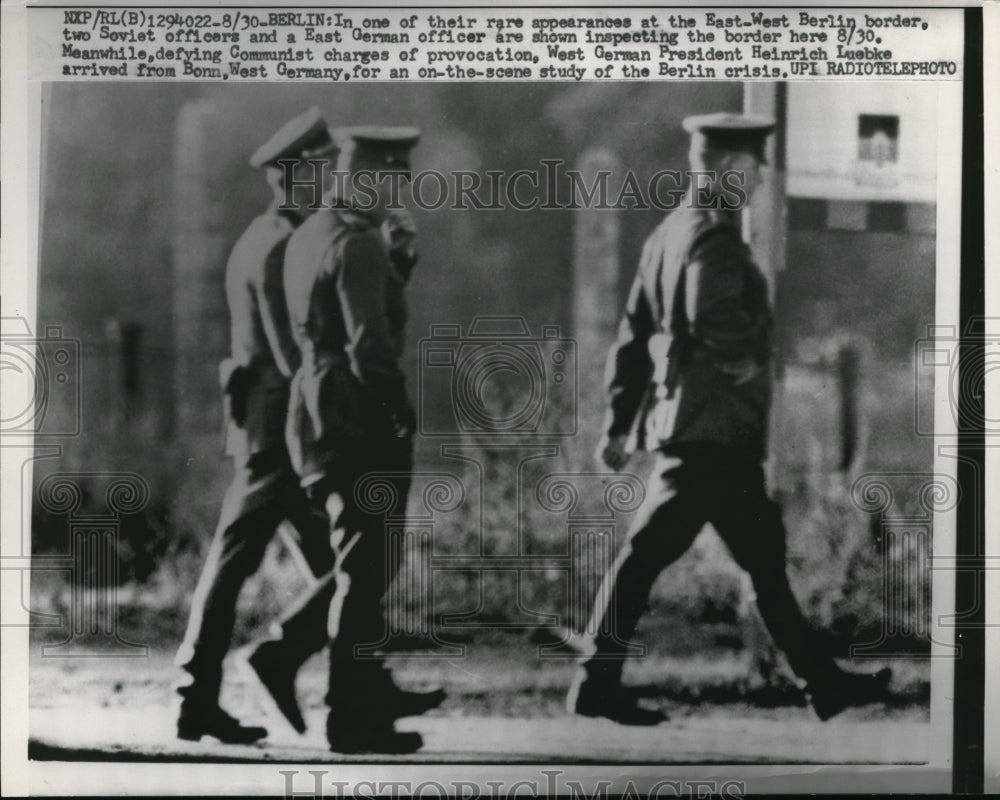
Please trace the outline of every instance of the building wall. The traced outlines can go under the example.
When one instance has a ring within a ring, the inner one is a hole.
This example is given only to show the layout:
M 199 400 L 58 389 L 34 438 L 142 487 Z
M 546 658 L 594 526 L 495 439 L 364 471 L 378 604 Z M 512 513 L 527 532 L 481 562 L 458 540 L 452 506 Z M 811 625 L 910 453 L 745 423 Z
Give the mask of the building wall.
M 933 323 L 935 271 L 934 206 L 927 204 L 842 201 L 790 198 L 787 266 L 779 281 L 778 312 L 785 351 L 792 354 L 806 339 L 847 332 L 868 338 L 881 358 L 906 365 L 915 340 L 925 333 L 926 325 Z
M 910 202 L 934 202 L 936 192 L 937 142 L 937 84 L 913 81 L 908 83 L 820 84 L 810 82 L 790 83 L 788 89 L 788 137 L 787 141 L 788 191 L 789 196 L 837 199 L 859 199 Z M 897 126 L 893 158 L 878 167 L 871 158 L 864 160 L 860 121 L 862 116 L 895 118 Z
M 782 361 L 787 366 L 786 405 L 800 402 L 836 420 L 843 401 L 841 379 L 830 353 L 849 346 L 859 355 L 857 424 L 867 442 L 867 466 L 930 470 L 930 446 L 914 433 L 914 401 L 917 376 L 913 359 L 915 345 L 935 319 L 937 89 L 932 83 L 907 84 L 790 84 L 788 89 L 787 174 L 787 245 L 785 270 L 777 277 L 776 311 Z M 842 424 L 834 423 L 821 449 L 834 452 L 841 448 Z M 873 120 L 893 136 L 864 142 Z M 796 395 L 795 380 L 819 386 L 816 396 Z M 785 461 L 803 460 L 801 453 L 790 452 Z

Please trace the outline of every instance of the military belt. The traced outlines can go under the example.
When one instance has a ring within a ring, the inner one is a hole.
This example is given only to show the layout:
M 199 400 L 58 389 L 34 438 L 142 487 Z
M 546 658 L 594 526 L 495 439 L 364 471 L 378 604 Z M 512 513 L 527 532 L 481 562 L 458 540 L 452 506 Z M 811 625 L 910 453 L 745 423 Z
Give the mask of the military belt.
M 305 346 L 302 353 L 303 359 L 303 365 L 307 364 L 316 367 L 334 367 L 349 366 L 350 362 L 348 357 L 344 352 L 318 351 L 309 346 Z

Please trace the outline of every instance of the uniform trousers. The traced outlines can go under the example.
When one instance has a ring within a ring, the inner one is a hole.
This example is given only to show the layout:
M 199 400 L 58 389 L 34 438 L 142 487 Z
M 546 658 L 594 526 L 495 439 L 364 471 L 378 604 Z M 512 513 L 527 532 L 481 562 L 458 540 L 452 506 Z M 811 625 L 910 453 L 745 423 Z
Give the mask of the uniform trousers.
M 595 649 L 583 664 L 590 675 L 619 680 L 625 658 L 637 650 L 630 642 L 640 618 L 648 606 L 652 586 L 661 573 L 687 551 L 704 525 L 709 522 L 722 538 L 737 563 L 750 574 L 759 611 L 776 645 L 783 650 L 794 673 L 808 683 L 823 682 L 839 672 L 823 637 L 811 628 L 793 595 L 786 572 L 786 534 L 779 506 L 767 496 L 762 465 L 752 454 L 712 443 L 677 444 L 660 452 L 647 487 L 647 495 L 630 529 L 628 540 L 604 580 L 590 621 Z
M 251 456 L 238 466 L 235 477 L 226 494 L 220 518 L 194 595 L 185 638 L 177 654 L 176 663 L 192 675 L 192 683 L 179 691 L 188 699 L 202 703 L 217 703 L 222 677 L 222 663 L 232 639 L 237 599 L 246 579 L 258 569 L 268 544 L 282 521 L 289 520 L 296 535 L 295 539 L 310 570 L 317 578 L 331 571 L 334 559 L 330 544 L 326 517 L 311 506 L 294 473 L 284 450 L 272 449 Z M 324 625 L 320 624 L 311 630 L 295 626 L 283 637 L 296 652 L 309 654 L 320 649 L 326 641 Z
M 408 437 L 373 436 L 360 444 L 339 444 L 328 449 L 333 456 L 321 467 L 321 476 L 306 489 L 314 509 L 326 512 L 334 555 L 334 566 L 288 615 L 282 625 L 285 638 L 304 643 L 317 628 L 327 634 L 330 650 L 328 703 L 332 709 L 370 712 L 371 695 L 389 687 L 381 658 L 374 652 L 387 638 L 382 600 L 399 570 L 401 553 L 390 547 L 391 517 L 405 514 L 412 469 L 412 442 Z

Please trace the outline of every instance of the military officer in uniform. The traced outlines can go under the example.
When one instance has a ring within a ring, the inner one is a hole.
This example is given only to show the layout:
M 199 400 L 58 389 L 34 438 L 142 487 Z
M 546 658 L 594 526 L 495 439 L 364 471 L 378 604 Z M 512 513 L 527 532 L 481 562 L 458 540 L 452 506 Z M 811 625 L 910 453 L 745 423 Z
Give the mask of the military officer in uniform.
M 603 716 L 624 724 L 656 724 L 665 718 L 661 712 L 640 707 L 620 683 L 624 659 L 634 651 L 630 642 L 656 577 L 686 551 L 704 525 L 710 522 L 752 581 L 759 610 L 775 643 L 784 651 L 795 674 L 804 681 L 815 711 L 824 721 L 849 706 L 868 702 L 883 694 L 891 676 L 887 669 L 870 676 L 842 671 L 800 610 L 786 577 L 785 534 L 779 507 L 767 496 L 762 472 L 771 396 L 772 315 L 765 278 L 741 236 L 736 207 L 749 200 L 760 179 L 766 137 L 774 127 L 773 120 L 721 113 L 689 117 L 683 125 L 691 135 L 690 165 L 700 181 L 692 186 L 684 206 L 672 212 L 646 241 L 607 368 L 610 404 L 598 456 L 610 469 L 622 470 L 634 448 L 657 452 L 657 462 L 649 480 L 647 496 L 634 521 L 628 541 L 604 581 L 591 619 L 592 646 L 566 700 L 569 710 L 587 716 Z
M 231 356 L 219 366 L 227 417 L 227 454 L 234 459 L 236 475 L 225 496 L 221 516 L 193 600 L 185 638 L 176 659 L 191 679 L 179 689 L 182 699 L 177 730 L 179 738 L 196 740 L 207 734 L 228 743 L 250 743 L 267 735 L 263 727 L 245 727 L 218 706 L 223 660 L 231 642 L 237 598 L 246 579 L 259 567 L 268 543 L 283 520 L 291 522 L 304 562 L 316 578 L 327 573 L 334 563 L 324 519 L 310 508 L 289 461 L 284 436 L 291 376 L 299 364 L 299 352 L 290 330 L 282 275 L 285 246 L 307 210 L 288 210 L 279 160 L 296 159 L 330 160 L 336 151 L 327 125 L 315 107 L 288 122 L 252 155 L 250 166 L 263 170 L 275 196 L 271 207 L 253 221 L 235 245 L 226 267 L 226 289 L 231 318 Z
M 297 697 L 295 683 L 298 671 L 308 658 L 328 643 L 327 624 L 330 606 L 336 587 L 336 574 L 330 570 L 283 618 L 275 638 L 267 639 L 254 645 L 247 660 L 278 709 L 298 732 L 305 733 L 306 725 Z M 416 228 L 413 218 L 405 204 L 387 209 L 380 233 L 386 244 L 391 268 L 387 277 L 385 305 L 390 334 L 397 352 L 401 352 L 406 315 L 404 289 L 418 260 L 415 244 Z M 440 689 L 418 692 L 405 691 L 386 681 L 386 698 L 397 717 L 415 715 L 441 703 L 445 695 Z M 345 207 L 339 196 L 341 187 L 334 182 L 323 205 Z M 313 510 L 323 518 L 324 537 L 329 541 L 329 522 L 324 511 L 317 508 Z
M 350 176 L 345 187 L 330 195 L 329 207 L 315 213 L 293 236 L 286 251 L 285 288 L 292 328 L 301 352 L 301 365 L 293 381 L 287 436 L 293 464 L 314 506 L 327 514 L 336 557 L 335 567 L 300 609 L 300 619 L 309 620 L 320 614 L 327 621 L 330 641 L 327 737 L 332 750 L 340 752 L 414 752 L 422 743 L 418 734 L 396 732 L 393 721 L 439 704 L 442 692 L 405 692 L 396 686 L 380 660 L 360 657 L 356 648 L 381 642 L 385 628 L 380 601 L 394 576 L 387 557 L 385 517 L 355 497 L 356 482 L 368 472 L 386 472 L 396 504 L 405 504 L 410 478 L 414 416 L 398 363 L 402 346 L 404 277 L 391 256 L 382 227 L 388 219 L 388 193 L 382 184 L 359 192 L 354 178 L 362 171 L 394 177 L 409 176 L 409 154 L 420 134 L 413 128 L 365 127 L 337 129 L 338 171 Z

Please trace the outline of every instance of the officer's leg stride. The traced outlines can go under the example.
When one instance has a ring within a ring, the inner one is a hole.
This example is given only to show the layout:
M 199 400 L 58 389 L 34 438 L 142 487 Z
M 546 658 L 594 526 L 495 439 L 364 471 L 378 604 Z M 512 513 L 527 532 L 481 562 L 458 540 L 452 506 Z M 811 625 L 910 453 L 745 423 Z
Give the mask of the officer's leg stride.
M 306 727 L 296 696 L 295 681 L 300 668 L 314 654 L 320 651 L 327 643 L 326 623 L 329 604 L 335 588 L 333 572 L 334 557 L 329 538 L 329 522 L 324 510 L 315 508 L 298 484 L 298 479 L 292 473 L 282 506 L 295 534 L 295 541 L 285 543 L 299 549 L 304 561 L 316 582 L 296 604 L 272 628 L 272 637 L 254 645 L 246 660 L 283 715 L 297 732 L 304 734 Z
M 282 477 L 256 457 L 238 472 L 225 497 L 222 514 L 194 594 L 186 635 L 176 657 L 176 663 L 190 675 L 190 682 L 178 689 L 182 697 L 178 728 L 179 738 L 196 740 L 207 734 L 230 743 L 250 743 L 267 735 L 262 727 L 243 727 L 218 706 L 222 675 L 222 664 L 232 639 L 237 599 L 246 579 L 257 570 L 280 518 L 272 497 Z
M 711 506 L 710 520 L 725 542 L 739 565 L 750 574 L 761 615 L 776 645 L 783 650 L 794 673 L 805 682 L 813 706 L 819 718 L 826 720 L 848 707 L 874 701 L 884 693 L 891 677 L 890 670 L 884 669 L 873 675 L 862 675 L 846 672 L 838 667 L 822 635 L 812 628 L 802 613 L 789 584 L 786 567 L 786 534 L 779 506 L 766 496 L 762 469 L 757 465 L 744 465 L 726 471 L 715 481 L 718 501 Z
M 323 610 L 330 643 L 327 737 L 332 750 L 345 753 L 362 752 L 407 753 L 416 751 L 423 744 L 419 734 L 395 732 L 394 721 L 401 717 L 419 714 L 442 703 L 443 691 L 411 692 L 397 688 L 380 657 L 359 652 L 363 649 L 376 647 L 385 639 L 385 622 L 382 603 L 397 566 L 388 559 L 386 515 L 360 509 L 352 490 L 360 476 L 328 477 L 310 487 L 310 496 L 331 512 L 330 530 L 336 559 L 333 571 L 320 582 L 287 625 L 312 624 L 303 621 Z M 393 494 L 405 504 L 409 480 L 400 473 L 393 480 Z M 324 606 L 322 602 L 332 594 L 332 599 Z
M 619 554 L 613 568 L 605 578 L 596 602 L 590 625 L 595 650 L 586 660 L 569 693 L 566 704 L 570 711 L 584 715 L 607 717 L 623 724 L 644 725 L 658 724 L 666 718 L 662 712 L 640 708 L 627 694 L 620 683 L 624 659 L 635 651 L 635 646 L 629 643 L 640 617 L 646 609 L 653 584 L 662 571 L 686 552 L 705 523 L 705 514 L 686 487 L 684 465 L 678 457 L 661 456 L 651 476 L 647 496 L 632 525 L 628 542 Z
M 342 564 L 334 568 L 334 555 L 329 543 L 331 536 L 330 515 L 338 518 L 338 525 L 332 527 L 340 550 L 344 550 L 343 503 L 340 494 L 331 492 L 320 483 L 310 491 L 311 518 L 322 520 L 324 541 L 329 557 L 329 569 L 281 619 L 275 638 L 262 642 L 255 647 L 248 661 L 284 716 L 299 733 L 305 733 L 306 725 L 295 693 L 295 678 L 301 665 L 330 641 L 329 626 L 331 607 L 338 586 L 346 586 L 346 573 Z M 416 692 L 402 690 L 393 683 L 385 670 L 372 668 L 368 675 L 374 675 L 379 686 L 379 702 L 386 715 L 394 719 L 420 714 L 441 704 L 445 696 L 442 690 Z M 380 598 L 376 598 L 367 614 L 371 621 L 363 627 L 375 632 L 365 635 L 380 636 L 384 629 Z M 338 599 L 335 616 L 338 621 L 342 616 L 343 599 Z M 377 644 L 379 640 L 374 638 L 366 644 Z M 379 524 L 384 527 L 383 517 L 378 517 Z
M 418 734 L 400 734 L 392 726 L 398 715 L 388 713 L 385 698 L 378 695 L 391 681 L 380 659 L 361 656 L 359 648 L 376 644 L 384 639 L 384 619 L 381 603 L 390 582 L 395 576 L 387 558 L 385 516 L 363 512 L 354 500 L 355 478 L 329 483 L 322 493 L 327 496 L 326 505 L 332 514 L 341 509 L 339 518 L 331 518 L 331 539 L 336 557 L 334 569 L 336 590 L 329 606 L 328 631 L 330 637 L 327 738 L 332 750 L 340 752 L 413 752 L 423 744 Z M 396 488 L 397 496 L 404 498 L 409 481 L 401 480 Z
M 329 538 L 329 520 L 327 514 L 313 506 L 307 495 L 299 485 L 298 479 L 289 466 L 288 479 L 281 504 L 287 524 L 284 529 L 283 541 L 287 549 L 296 549 L 308 570 L 309 576 L 314 580 L 318 580 L 327 574 L 333 567 L 334 557 Z

